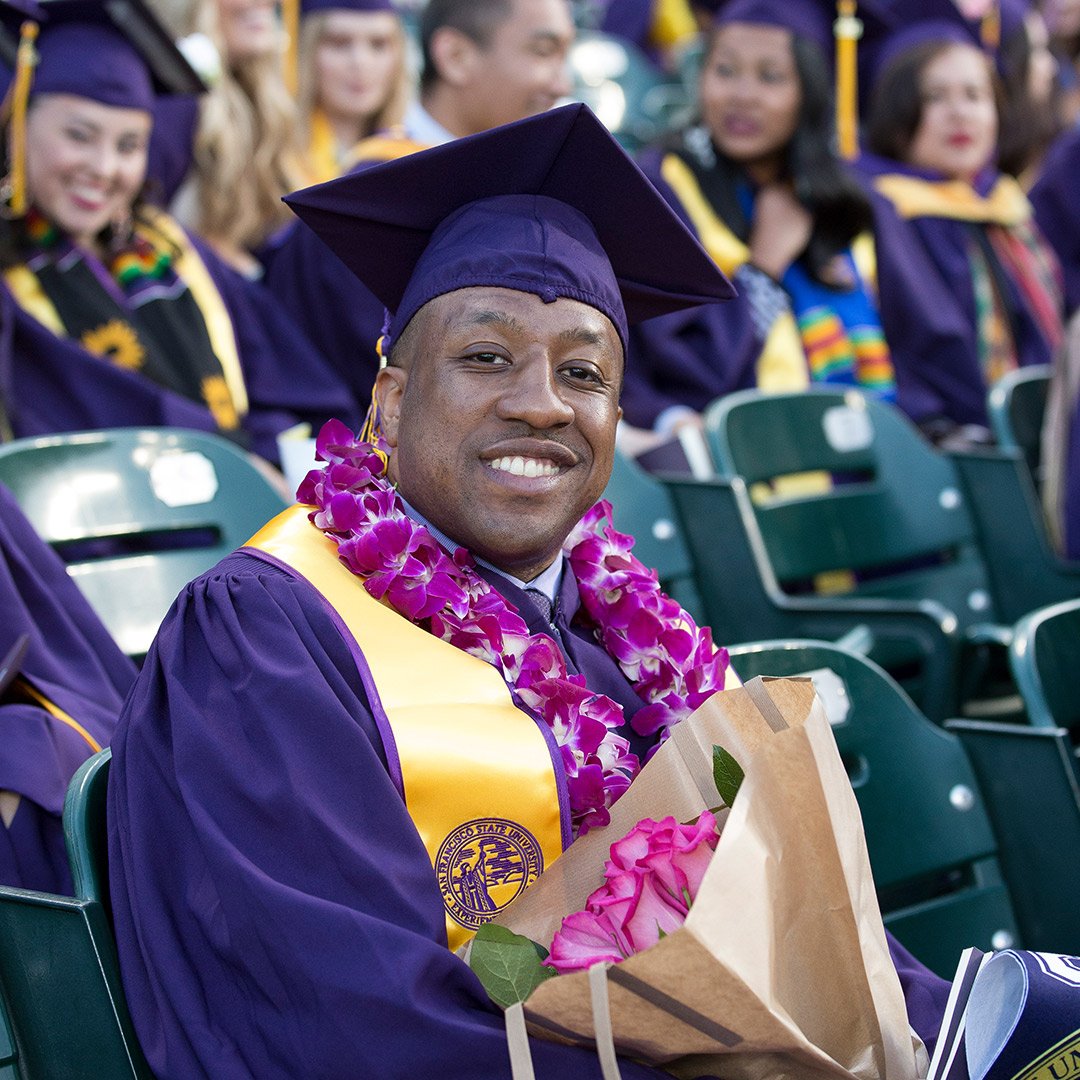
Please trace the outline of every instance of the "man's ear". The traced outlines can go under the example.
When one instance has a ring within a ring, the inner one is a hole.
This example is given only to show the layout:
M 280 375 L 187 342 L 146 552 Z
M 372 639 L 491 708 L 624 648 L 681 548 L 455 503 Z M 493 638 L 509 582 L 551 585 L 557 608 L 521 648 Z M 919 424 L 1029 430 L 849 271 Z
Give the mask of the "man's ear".
M 379 407 L 381 433 L 391 447 L 396 447 L 402 399 L 409 374 L 403 367 L 388 366 L 381 369 L 376 377 L 375 392 Z
M 472 82 L 480 56 L 480 49 L 473 40 L 460 31 L 452 27 L 444 26 L 436 30 L 430 39 L 429 48 L 433 62 L 441 80 L 453 87 L 459 89 L 468 85 Z

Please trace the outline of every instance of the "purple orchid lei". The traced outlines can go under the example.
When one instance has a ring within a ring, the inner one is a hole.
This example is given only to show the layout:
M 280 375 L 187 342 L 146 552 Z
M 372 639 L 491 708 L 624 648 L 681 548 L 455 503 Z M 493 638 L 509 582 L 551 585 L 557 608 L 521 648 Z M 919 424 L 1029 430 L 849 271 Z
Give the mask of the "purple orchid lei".
M 317 458 L 328 464 L 309 473 L 296 493 L 299 502 L 315 507 L 309 519 L 338 545 L 338 556 L 347 568 L 362 578 L 367 591 L 406 618 L 454 646 L 495 666 L 520 701 L 550 725 L 560 750 L 567 781 L 574 837 L 609 822 L 608 808 L 623 794 L 641 765 L 618 730 L 624 720 L 621 705 L 587 689 L 583 675 L 569 675 L 558 645 L 546 634 L 531 634 L 521 616 L 475 571 L 472 557 L 463 547 L 448 555 L 427 529 L 407 516 L 395 491 L 385 479 L 385 449 L 361 440 L 339 421 L 329 421 L 316 439 Z M 563 545 L 587 614 L 594 623 L 596 636 L 647 704 L 630 721 L 635 732 L 667 738 L 668 730 L 724 685 L 728 653 L 713 646 L 709 629 L 700 627 L 660 590 L 656 576 L 631 554 L 632 538 L 613 530 L 610 504 L 600 501 L 580 521 Z

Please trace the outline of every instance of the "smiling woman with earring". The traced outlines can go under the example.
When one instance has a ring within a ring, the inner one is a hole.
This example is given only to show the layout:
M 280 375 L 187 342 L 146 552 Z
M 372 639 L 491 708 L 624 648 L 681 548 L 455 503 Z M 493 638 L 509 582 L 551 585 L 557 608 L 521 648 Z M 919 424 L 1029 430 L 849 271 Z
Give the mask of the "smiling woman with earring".
M 883 320 L 893 351 L 901 389 L 900 404 L 934 441 L 952 448 L 991 441 L 986 405 L 987 390 L 998 378 L 1019 366 L 1049 363 L 1063 336 L 1061 267 L 1035 222 L 1031 206 L 1018 183 L 997 168 L 1002 97 L 992 51 L 984 43 L 980 22 L 965 20 L 951 0 L 926 0 L 881 47 L 872 64 L 866 137 L 867 151 L 858 163 L 875 198 Z M 897 5 L 897 18 L 904 19 L 905 7 Z
M 9 3 L 0 3 L 0 18 L 7 32 L 20 35 L 20 53 L 4 137 L 5 197 L 0 224 L 0 261 L 4 333 L 0 340 L 0 397 L 8 437 L 105 427 L 167 425 L 218 431 L 274 461 L 277 432 L 305 418 L 317 422 L 348 406 L 338 384 L 309 344 L 264 297 L 165 214 L 143 203 L 142 194 L 155 93 L 167 88 L 195 92 L 200 84 L 149 11 L 135 0 L 128 0 L 140 32 L 121 31 L 104 8 L 93 10 L 75 0 L 50 0 L 40 27 Z

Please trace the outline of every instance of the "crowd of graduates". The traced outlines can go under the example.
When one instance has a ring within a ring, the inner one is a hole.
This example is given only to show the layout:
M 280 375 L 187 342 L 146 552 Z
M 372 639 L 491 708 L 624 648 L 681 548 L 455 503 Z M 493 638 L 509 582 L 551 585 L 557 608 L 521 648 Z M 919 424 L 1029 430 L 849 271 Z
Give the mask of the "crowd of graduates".
M 1080 164 L 1080 4 L 1060 0 L 734 0 L 624 0 L 571 4 L 564 0 L 284 0 L 128 0 L 126 18 L 84 0 L 0 0 L 1 44 L 9 70 L 0 174 L 0 440 L 107 427 L 177 426 L 217 432 L 276 467 L 280 435 L 337 418 L 359 432 L 369 405 L 387 312 L 313 232 L 297 225 L 282 198 L 296 189 L 542 112 L 574 92 L 568 64 L 577 26 L 612 34 L 667 75 L 698 55 L 697 100 L 679 123 L 637 154 L 640 167 L 739 291 L 733 300 L 660 316 L 632 327 L 628 339 L 620 439 L 627 453 L 649 451 L 700 425 L 707 405 L 734 390 L 799 391 L 818 383 L 857 388 L 898 407 L 939 447 L 991 444 L 987 390 L 1014 368 L 1045 363 L 1054 367 L 1045 443 L 1048 527 L 1067 557 L 1080 557 L 1080 374 L 1080 204 L 1073 179 Z M 0 883 L 57 891 L 71 888 L 58 823 L 65 784 L 83 756 L 105 743 L 136 669 L 116 649 L 61 568 L 0 488 L 0 596 L 7 637 L 30 634 L 19 680 L 1 684 L 12 737 L 0 746 Z M 41 693 L 53 704 L 43 728 Z

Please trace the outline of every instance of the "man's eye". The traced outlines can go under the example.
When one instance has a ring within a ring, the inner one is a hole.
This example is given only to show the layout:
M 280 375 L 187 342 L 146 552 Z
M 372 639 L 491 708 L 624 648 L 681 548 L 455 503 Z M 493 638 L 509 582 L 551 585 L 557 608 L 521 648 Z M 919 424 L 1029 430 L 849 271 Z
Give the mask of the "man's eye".
M 576 380 L 592 383 L 598 385 L 602 385 L 604 381 L 600 373 L 591 367 L 587 366 L 574 365 L 563 369 L 565 374 L 569 377 Z
M 482 364 L 493 364 L 503 362 L 505 358 L 501 355 L 490 351 L 480 351 L 467 354 L 467 358 Z

